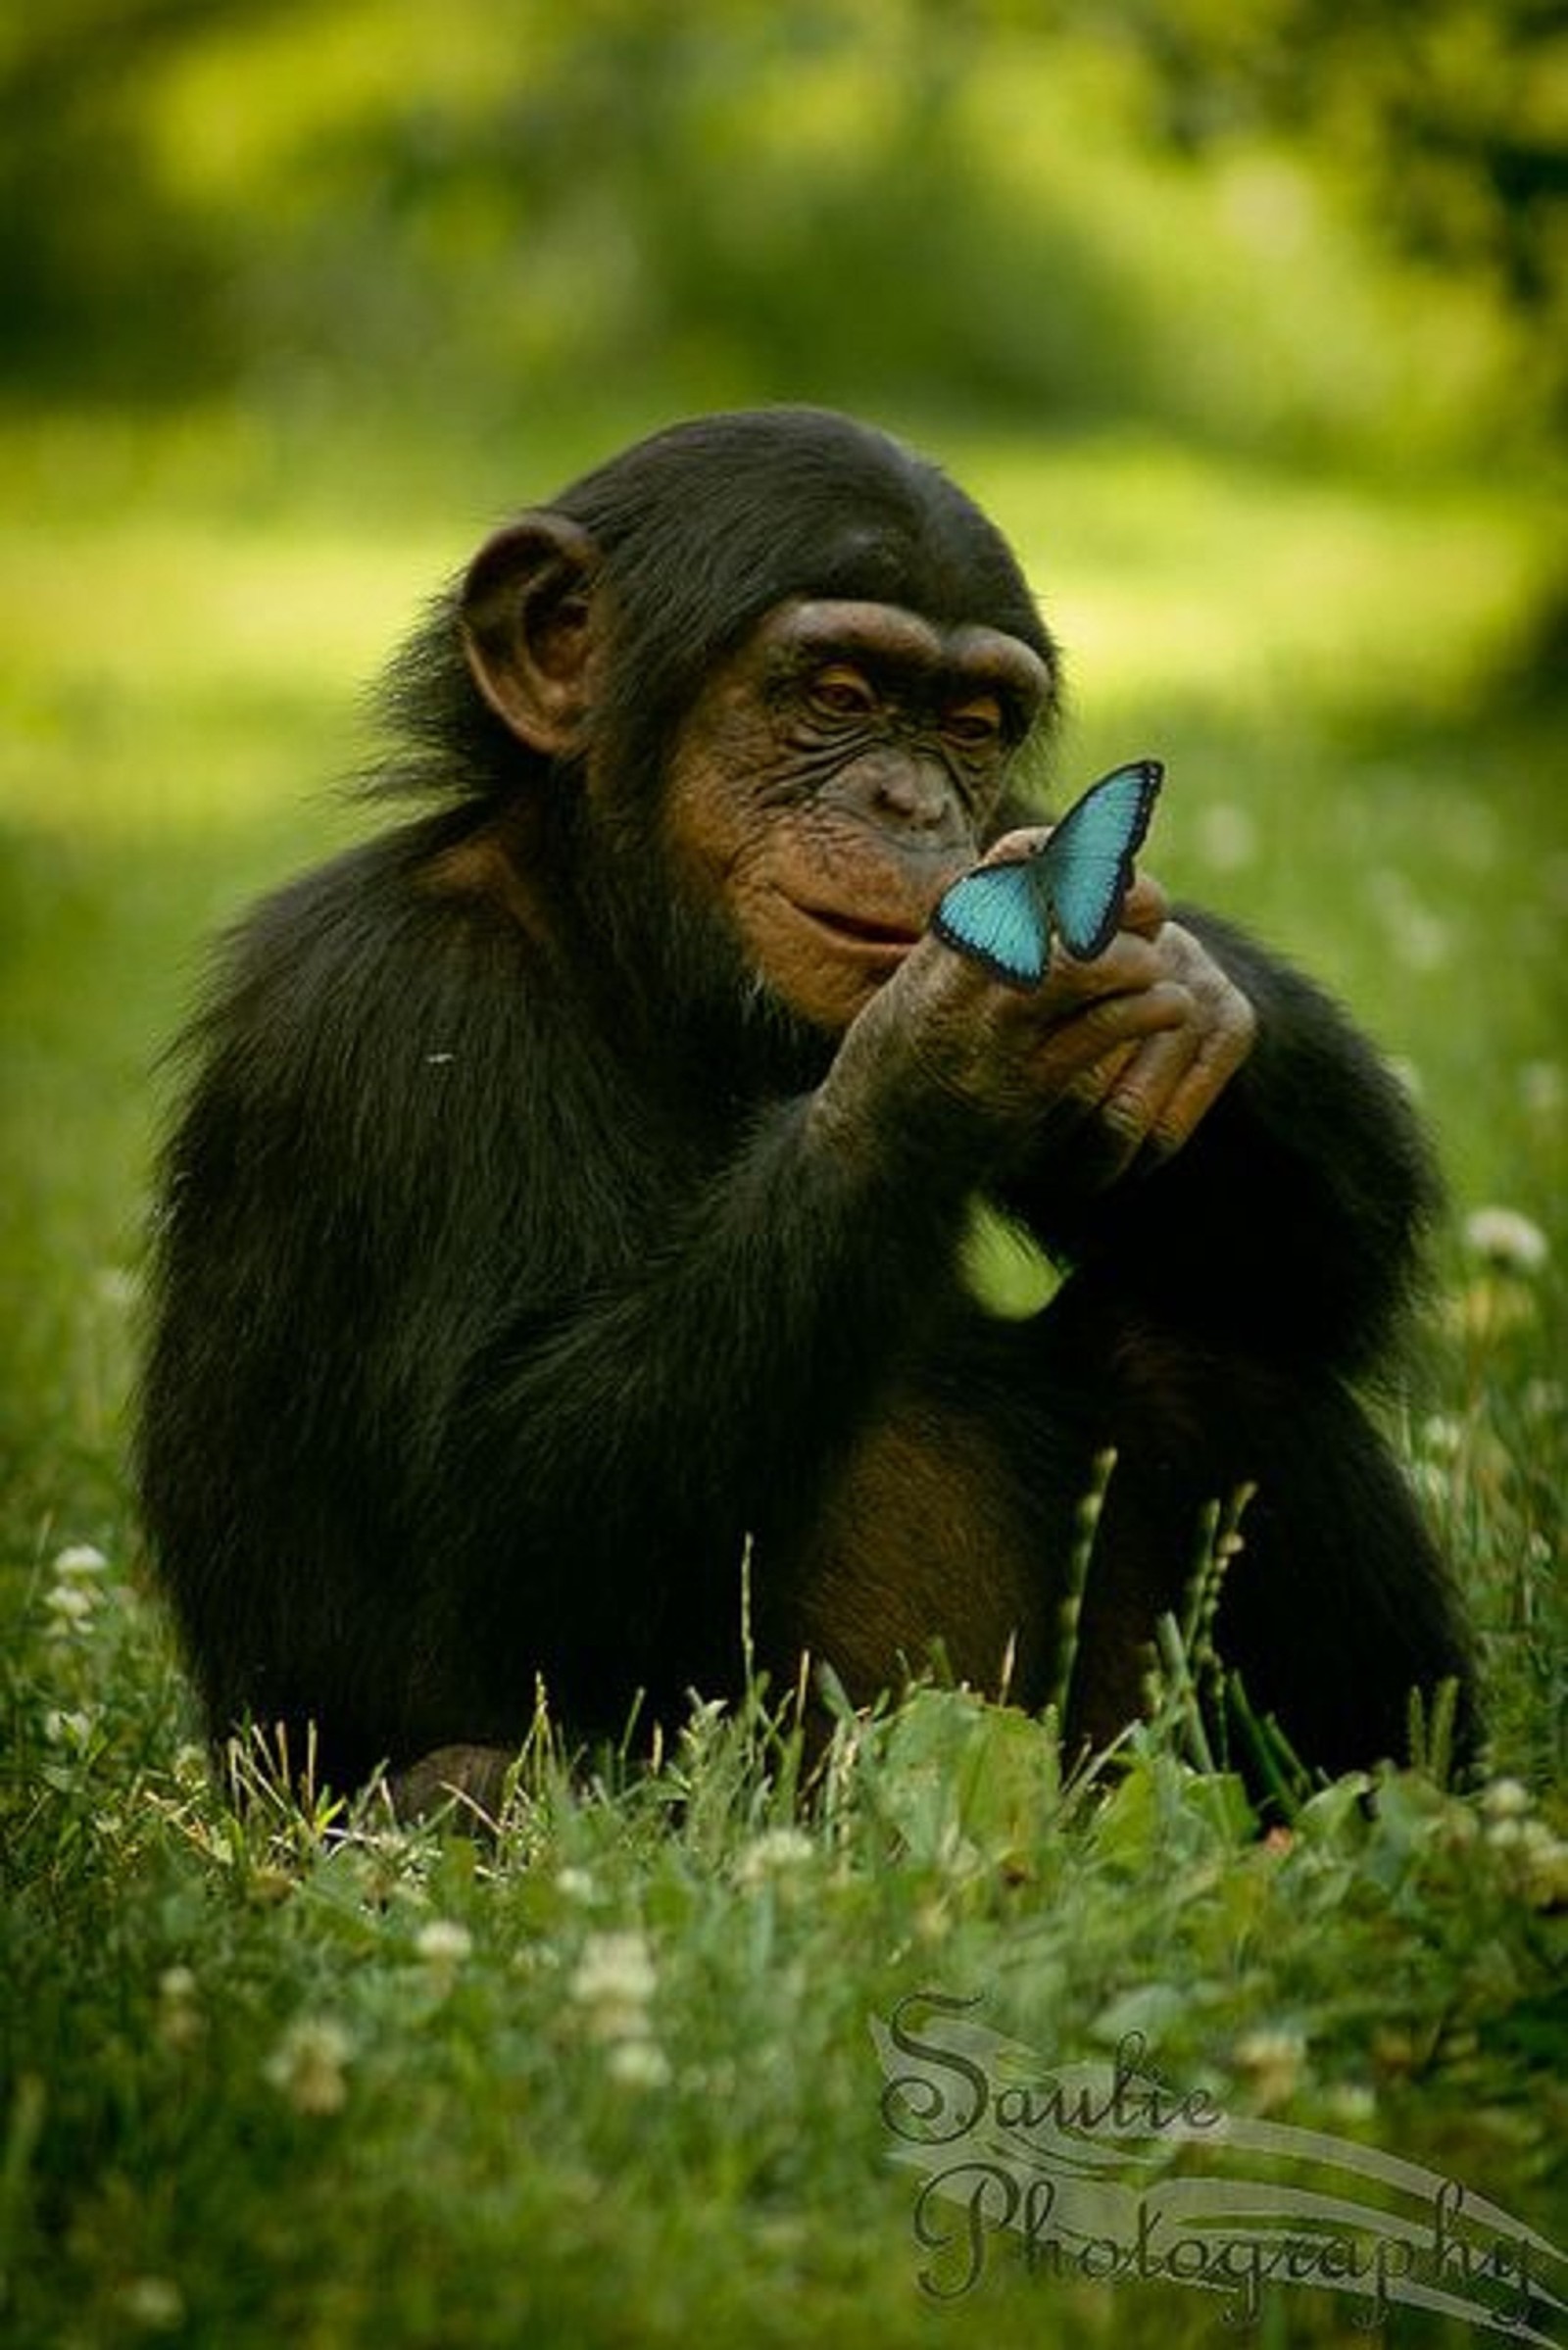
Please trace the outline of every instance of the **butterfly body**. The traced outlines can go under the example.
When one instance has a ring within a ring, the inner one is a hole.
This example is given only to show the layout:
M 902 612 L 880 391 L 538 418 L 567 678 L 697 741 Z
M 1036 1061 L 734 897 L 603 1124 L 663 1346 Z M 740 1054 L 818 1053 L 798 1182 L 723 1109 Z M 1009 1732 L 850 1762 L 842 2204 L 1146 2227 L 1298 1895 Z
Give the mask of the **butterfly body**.
M 976 868 L 952 885 L 938 905 L 931 926 L 942 940 L 1010 985 L 1031 989 L 1046 977 L 1054 934 L 1074 958 L 1090 959 L 1102 953 L 1115 933 L 1132 877 L 1134 857 L 1146 835 L 1164 772 L 1159 760 L 1143 759 L 1119 766 L 1091 787 L 1037 849 Z

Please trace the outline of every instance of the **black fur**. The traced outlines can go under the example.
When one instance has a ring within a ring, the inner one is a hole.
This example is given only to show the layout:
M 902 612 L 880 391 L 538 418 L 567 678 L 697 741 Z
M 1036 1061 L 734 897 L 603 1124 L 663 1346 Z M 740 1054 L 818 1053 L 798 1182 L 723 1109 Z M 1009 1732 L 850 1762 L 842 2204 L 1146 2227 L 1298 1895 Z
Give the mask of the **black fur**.
M 595 832 L 479 699 L 446 599 L 394 675 L 385 789 L 439 791 L 440 805 L 270 897 L 230 939 L 190 1046 L 194 1076 L 168 1150 L 138 1448 L 145 1515 L 217 1734 L 245 1717 L 318 1727 L 325 1771 L 339 1785 L 453 1741 L 517 1742 L 543 1675 L 559 1714 L 580 1732 L 619 1732 L 640 1690 L 651 1716 L 737 1686 L 740 1560 L 750 1542 L 765 1654 L 786 1675 L 803 1640 L 874 1680 L 883 1595 L 925 1578 L 951 1651 L 984 1610 L 981 1552 L 880 1554 L 901 1492 L 855 1519 L 858 1581 L 822 1556 L 823 1520 L 866 1433 L 908 1430 L 921 1475 L 968 1474 L 995 1498 L 996 1546 L 1027 1560 L 1015 1694 L 1044 1696 L 1074 1506 L 1098 1445 L 1121 1445 L 1085 1609 L 1078 1717 L 1098 1730 L 1132 1702 L 1153 1615 L 1180 1602 L 1201 1504 L 1247 1478 L 1260 1483 L 1220 1622 L 1221 1644 L 1313 1760 L 1342 1765 L 1399 1747 L 1408 1688 L 1468 1669 L 1441 1570 L 1385 1450 L 1342 1383 L 1383 1361 L 1437 1189 L 1411 1110 L 1353 1029 L 1313 988 L 1232 928 L 1190 916 L 1258 1008 L 1258 1051 L 1181 1154 L 1083 1206 L 1019 1173 L 1003 1202 L 1075 1270 L 1036 1323 L 992 1324 L 967 1301 L 956 1268 L 974 1185 L 941 1136 L 823 1138 L 811 1107 L 833 1048 L 766 1001 L 705 910 L 682 903 L 661 864 L 655 816 L 671 734 L 708 667 L 788 593 L 854 593 L 1002 626 L 1054 658 L 1022 578 L 999 534 L 946 479 L 864 426 L 798 411 L 678 427 L 626 454 L 554 502 L 596 537 L 619 653 L 608 727 L 626 778 L 617 821 Z M 432 861 L 528 793 L 568 951 L 547 952 L 493 906 L 429 889 Z

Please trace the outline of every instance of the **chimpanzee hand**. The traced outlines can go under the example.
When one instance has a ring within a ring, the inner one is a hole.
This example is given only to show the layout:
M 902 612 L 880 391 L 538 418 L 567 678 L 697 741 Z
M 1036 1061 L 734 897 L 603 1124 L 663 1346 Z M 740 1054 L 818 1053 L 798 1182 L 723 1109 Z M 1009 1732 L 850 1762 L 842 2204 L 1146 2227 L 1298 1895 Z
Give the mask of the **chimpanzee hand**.
M 1119 1048 L 1069 1082 L 1058 1109 L 1045 1119 L 1038 1140 L 1048 1147 L 1058 1140 L 1071 1151 L 1079 1183 L 1090 1190 L 1114 1180 L 1141 1155 L 1167 1157 L 1184 1144 L 1253 1049 L 1257 1017 L 1248 997 L 1194 933 L 1165 917 L 1162 894 L 1152 880 L 1142 876 L 1128 900 L 1122 920 L 1148 939 L 1160 962 L 1160 985 L 1182 989 L 1188 1004 L 1178 1023 Z
M 1183 1144 L 1250 1051 L 1256 1021 L 1246 998 L 1189 930 L 1166 919 L 1165 894 L 1149 876 L 1139 876 L 1128 895 L 1118 935 L 1097 959 L 1081 962 L 1057 951 L 1043 986 L 1026 993 L 998 982 L 972 960 L 927 937 L 852 1024 L 822 1094 L 821 1107 L 844 1111 L 870 1093 L 876 1111 L 965 1137 L 975 1172 L 1027 1147 L 1037 1161 L 1041 1146 L 1070 1154 L 1077 1184 L 1090 1190 L 1116 1178 L 1144 1149 L 1166 1154 Z M 1015 855 L 1036 836 L 1014 833 L 996 846 L 987 861 Z

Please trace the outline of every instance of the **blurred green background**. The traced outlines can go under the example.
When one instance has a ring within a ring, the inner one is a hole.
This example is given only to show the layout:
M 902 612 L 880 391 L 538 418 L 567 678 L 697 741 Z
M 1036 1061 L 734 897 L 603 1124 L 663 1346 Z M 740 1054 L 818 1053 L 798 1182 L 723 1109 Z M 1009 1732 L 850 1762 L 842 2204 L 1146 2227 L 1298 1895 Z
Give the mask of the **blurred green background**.
M 24 377 L 78 397 L 178 400 L 203 392 L 323 427 L 350 413 L 512 433 L 544 403 L 573 416 L 616 393 L 684 403 L 792 394 L 1008 415 L 1035 431 L 1135 418 L 1279 455 L 1356 449 L 1403 465 L 1542 420 L 1562 396 L 1565 66 L 1556 13 L 1527 0 L 1382 0 L 1350 13 L 1329 1 L 978 0 L 692 1 L 666 10 L 623 0 L 64 0 L 0 33 L 0 211 L 11 225 L 1 268 L 8 350 Z

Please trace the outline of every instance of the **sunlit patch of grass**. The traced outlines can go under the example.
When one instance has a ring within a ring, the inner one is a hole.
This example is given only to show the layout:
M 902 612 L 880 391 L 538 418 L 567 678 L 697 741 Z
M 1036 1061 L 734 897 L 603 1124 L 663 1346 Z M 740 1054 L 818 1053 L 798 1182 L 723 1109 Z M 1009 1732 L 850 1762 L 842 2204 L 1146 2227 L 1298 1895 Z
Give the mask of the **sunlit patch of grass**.
M 838 1724 L 821 1766 L 804 1776 L 788 1702 L 701 1707 L 645 1773 L 577 1758 L 542 1714 L 491 1836 L 397 1825 L 377 1788 L 351 1805 L 285 1789 L 265 1747 L 243 1750 L 227 1786 L 187 1742 L 163 1628 L 112 1548 L 41 1561 L 0 1676 L 16 1770 L 0 1782 L 0 1817 L 16 1896 L 0 1923 L 10 1998 L 29 2024 L 14 2076 L 0 2257 L 9 2316 L 33 2339 L 89 2312 L 102 2329 L 163 2326 L 258 2345 L 310 2309 L 320 2340 L 490 2342 L 525 2318 L 536 2336 L 583 2341 L 675 2341 L 722 2308 L 747 2339 L 926 2339 L 908 2181 L 893 2169 L 868 2028 L 906 1993 L 935 1987 L 973 1997 L 1052 2068 L 1143 2032 L 1167 2083 L 1202 2083 L 1226 2112 L 1272 2115 L 1441 2169 L 1547 2228 L 1564 2116 L 1551 1988 L 1568 1871 L 1562 1821 L 1512 1776 L 1461 1797 L 1419 1773 L 1392 1771 L 1310 1794 L 1265 1838 L 1233 1779 L 1194 1766 L 1179 1675 L 1147 1727 L 1091 1763 L 1066 1755 L 1054 1729 L 943 1687 Z M 1065 2343 L 1113 2321 L 1152 2343 L 1208 2340 L 1211 2310 L 1177 2293 L 1073 2292 L 1029 2275 L 997 2245 L 977 2312 L 998 2343 Z M 1302 2290 L 1283 2300 L 1293 2341 L 1332 2343 L 1339 2312 Z M 1519 2097 L 1524 2048 L 1537 2087 Z
M 1111 436 L 1042 452 L 1036 444 L 966 446 L 960 470 L 1011 534 L 1066 650 L 1074 695 L 1087 713 L 1104 700 L 1215 704 L 1242 714 L 1411 706 L 1427 710 L 1461 707 L 1529 619 L 1558 546 L 1549 505 L 1531 513 L 1516 494 L 1467 483 L 1400 488 L 1250 465 L 1169 443 Z

